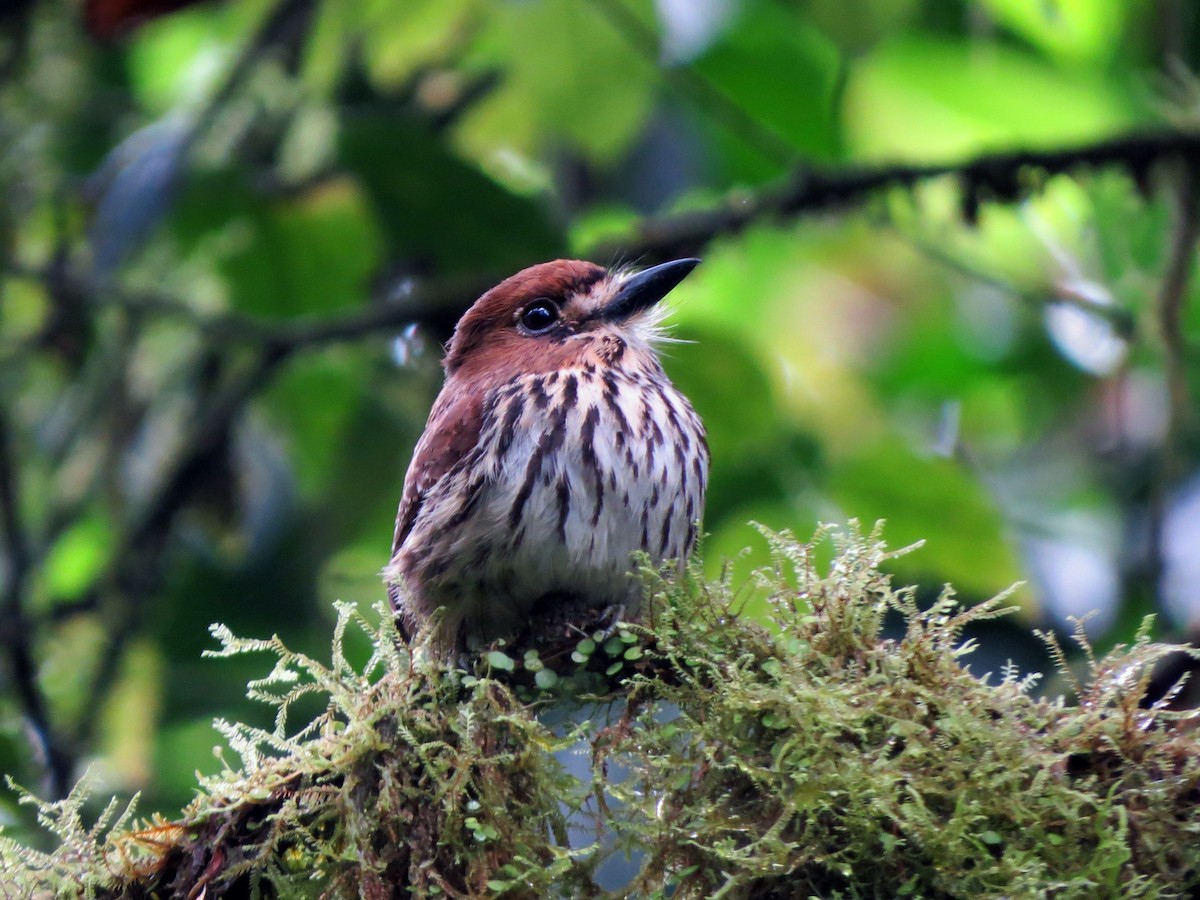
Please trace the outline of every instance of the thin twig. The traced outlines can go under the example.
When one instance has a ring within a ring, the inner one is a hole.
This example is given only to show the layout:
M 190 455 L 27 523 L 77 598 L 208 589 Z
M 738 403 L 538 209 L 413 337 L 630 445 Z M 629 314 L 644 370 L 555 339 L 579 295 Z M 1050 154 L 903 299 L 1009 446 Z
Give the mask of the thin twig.
M 891 188 L 910 189 L 927 180 L 951 176 L 962 181 L 964 193 L 976 198 L 963 206 L 973 207 L 983 198 L 1003 202 L 1017 199 L 1023 190 L 1022 177 L 1027 171 L 1051 175 L 1082 169 L 1122 166 L 1141 184 L 1154 164 L 1200 153 L 1200 135 L 1171 130 L 1121 136 L 1092 144 L 1047 150 L 1017 150 L 987 154 L 956 163 L 920 165 L 899 164 L 795 173 L 789 180 L 758 192 L 737 192 L 714 207 L 642 221 L 632 234 L 595 245 L 585 256 L 598 261 L 632 257 L 651 263 L 698 253 L 715 238 L 736 233 L 756 222 L 786 219 L 864 203 L 880 191 Z M 263 321 L 238 313 L 200 314 L 181 299 L 146 291 L 126 291 L 107 286 L 112 302 L 133 312 L 154 313 L 188 322 L 207 335 L 238 343 L 268 345 L 288 352 L 380 334 L 396 333 L 412 322 L 433 325 L 436 332 L 445 333 L 468 303 L 505 273 L 482 272 L 472 276 L 422 282 L 406 296 L 353 312 L 281 323 Z M 1125 313 L 1088 304 L 1087 309 L 1110 320 L 1123 334 L 1129 331 Z M 44 277 L 42 270 L 17 269 L 24 277 Z M 84 294 L 96 292 L 95 284 L 79 284 Z
M 1197 241 L 1200 237 L 1200 200 L 1194 169 L 1184 165 L 1176 184 L 1177 207 L 1167 265 L 1158 299 L 1158 324 L 1164 350 L 1169 391 L 1171 429 L 1176 435 L 1189 427 L 1193 416 L 1188 388 L 1186 366 L 1186 351 L 1182 322 L 1182 315 L 1186 299 Z
M 1136 333 L 1136 321 L 1130 311 L 1121 307 L 1099 303 L 1084 295 L 1060 290 L 1055 293 L 1024 289 L 996 275 L 986 272 L 919 235 L 904 233 L 903 235 L 910 245 L 930 260 L 979 284 L 984 285 L 1019 301 L 1033 310 L 1039 312 L 1054 304 L 1071 306 L 1106 321 L 1123 340 L 1132 340 Z
M 81 746 L 89 743 L 105 698 L 118 673 L 126 643 L 135 632 L 144 601 L 157 587 L 163 569 L 159 561 L 176 516 L 186 507 L 215 453 L 220 453 L 236 421 L 252 396 L 261 391 L 287 355 L 277 350 L 262 350 L 239 372 L 228 377 L 226 383 L 214 391 L 182 441 L 183 451 L 157 487 L 147 493 L 151 500 L 124 525 L 107 580 L 92 587 L 79 602 L 83 606 L 99 607 L 110 590 L 122 599 L 119 607 L 113 611 L 107 646 L 91 683 L 81 719 L 76 723 L 74 737 Z
M 1158 324 L 1163 347 L 1168 391 L 1168 412 L 1167 429 L 1161 446 L 1159 464 L 1151 475 L 1147 501 L 1147 550 L 1146 563 L 1150 583 L 1158 593 L 1165 566 L 1164 550 L 1165 524 L 1169 491 L 1180 475 L 1182 441 L 1194 424 L 1187 381 L 1186 350 L 1182 324 L 1182 315 L 1188 291 L 1197 241 L 1200 237 L 1200 199 L 1195 170 L 1185 163 L 1172 187 L 1177 203 L 1168 258 L 1157 302 Z
M 209 129 L 224 107 L 268 51 L 272 49 L 300 17 L 311 13 L 315 0 L 280 0 L 242 50 L 219 88 L 209 99 L 193 121 L 187 137 L 186 146 L 192 146 Z
M 33 635 L 25 618 L 24 599 L 29 569 L 29 546 L 21 519 L 18 476 L 12 451 L 10 430 L 6 411 L 0 409 L 0 523 L 2 527 L 7 568 L 3 596 L 0 606 L 1 635 L 9 653 L 13 683 L 25 718 L 28 723 L 46 767 L 49 791 L 55 798 L 65 796 L 69 789 L 75 756 L 64 745 L 51 723 L 48 703 L 39 683 L 32 647 Z
M 113 285 L 61 270 L 52 273 L 26 272 L 37 277 L 73 278 L 92 305 L 113 297 L 132 323 L 148 313 L 180 318 L 192 322 L 215 338 L 236 337 L 259 345 L 254 366 L 241 379 L 218 391 L 199 412 L 184 444 L 183 452 L 148 505 L 125 524 L 108 575 L 77 602 L 80 606 L 98 608 L 109 594 L 120 598 L 108 628 L 108 645 L 92 678 L 81 718 L 75 723 L 74 736 L 80 746 L 88 745 L 123 659 L 126 643 L 135 631 L 144 598 L 156 587 L 163 568 L 160 560 L 171 524 L 188 499 L 206 460 L 216 451 L 250 396 L 260 387 L 281 356 L 271 339 L 271 332 L 254 321 L 230 312 L 209 321 L 181 299 L 145 292 L 128 293 Z M 191 124 L 185 146 L 195 146 L 262 58 L 301 17 L 312 11 L 314 0 L 280 0 L 245 46 L 220 86 Z
M 651 262 L 695 254 L 716 236 L 735 234 L 758 222 L 787 219 L 860 205 L 887 188 L 911 189 L 924 182 L 941 177 L 956 177 L 962 185 L 964 215 L 969 221 L 982 201 L 1013 202 L 1037 187 L 1034 178 L 1114 166 L 1124 167 L 1139 185 L 1145 183 L 1150 170 L 1162 161 L 1200 155 L 1200 134 L 1168 129 L 1124 135 L 1097 142 L 1047 150 L 1020 149 L 984 154 L 960 162 L 927 164 L 891 164 L 796 171 L 784 182 L 757 192 L 736 192 L 713 208 L 643 220 L 632 234 L 596 247 L 588 254 L 595 259 L 613 258 L 614 254 L 635 255 Z
M 27 574 L 29 557 L 28 546 L 20 516 L 17 480 L 11 446 L 11 438 L 7 410 L 0 410 L 0 527 L 3 531 L 4 548 L 7 564 L 7 576 L 5 598 L 5 611 L 11 611 L 13 586 L 21 583 Z
M 982 155 L 955 163 L 919 165 L 899 164 L 797 172 L 781 183 L 757 192 L 736 192 L 711 208 L 643 220 L 630 235 L 596 244 L 584 255 L 598 261 L 632 257 L 650 263 L 696 254 L 715 238 L 737 233 L 754 223 L 783 220 L 863 204 L 882 190 L 893 188 L 911 189 L 926 180 L 957 176 L 970 200 L 963 205 L 971 209 L 983 198 L 1002 202 L 1016 200 L 1026 188 L 1022 183 L 1024 173 L 1059 174 L 1075 170 L 1122 166 L 1141 184 L 1156 163 L 1200 154 L 1200 134 L 1165 130 L 1121 136 L 1091 144 L 1046 150 L 1016 150 Z M 57 273 L 56 277 L 72 279 L 75 289 L 134 313 L 178 318 L 208 336 L 227 342 L 271 346 L 288 352 L 399 331 L 411 323 L 432 324 L 437 332 L 446 333 L 466 305 L 505 273 L 482 272 L 472 276 L 422 282 L 401 299 L 390 298 L 365 310 L 280 323 L 263 321 L 237 312 L 201 313 L 180 298 L 144 290 L 135 291 L 93 284 L 86 276 Z M 1118 329 L 1129 327 L 1122 312 L 1088 305 L 1088 309 L 1109 319 Z M 22 277 L 45 279 L 49 273 L 45 269 L 17 267 L 14 271 Z
M 165 320 L 177 320 L 212 340 L 223 343 L 262 343 L 270 338 L 271 326 L 245 315 L 230 311 L 209 314 L 197 309 L 186 298 L 161 291 L 124 287 L 114 282 L 98 279 L 88 269 L 67 267 L 59 264 L 33 266 L 10 260 L 5 267 L 5 275 L 11 278 L 35 282 L 46 286 L 76 292 L 94 313 L 115 309 L 134 320 L 149 317 Z

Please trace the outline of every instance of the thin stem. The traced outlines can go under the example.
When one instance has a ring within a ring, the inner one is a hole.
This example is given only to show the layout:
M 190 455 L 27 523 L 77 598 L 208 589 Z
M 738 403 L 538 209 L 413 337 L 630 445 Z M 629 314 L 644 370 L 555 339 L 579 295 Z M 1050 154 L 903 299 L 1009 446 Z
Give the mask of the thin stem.
M 1108 322 L 1117 334 L 1127 340 L 1132 339 L 1136 331 L 1136 323 L 1130 311 L 1117 306 L 1101 304 L 1084 295 L 1061 290 L 1054 293 L 1023 289 L 1000 277 L 984 271 L 919 235 L 903 233 L 903 237 L 917 250 L 930 260 L 952 271 L 1009 296 L 1036 311 L 1042 311 L 1052 304 L 1061 304 L 1074 307 Z
M 1147 564 L 1151 583 L 1158 594 L 1165 564 L 1164 555 L 1165 525 L 1169 491 L 1180 475 L 1183 441 L 1194 425 L 1186 367 L 1186 348 L 1182 325 L 1182 315 L 1187 296 L 1197 241 L 1200 236 L 1200 206 L 1195 171 L 1188 165 L 1183 165 L 1178 180 L 1172 185 L 1177 201 L 1168 259 L 1157 303 L 1158 326 L 1163 348 L 1168 392 L 1168 422 L 1160 453 L 1159 465 L 1151 477 L 1147 504 L 1148 534 Z
M 1187 296 L 1196 245 L 1200 234 L 1200 200 L 1195 171 L 1184 165 L 1177 186 L 1177 206 L 1168 260 L 1158 300 L 1158 325 L 1164 350 L 1169 391 L 1171 431 L 1177 441 L 1180 432 L 1190 427 L 1193 417 L 1186 374 L 1186 349 L 1182 324 L 1182 315 Z
M 4 551 L 7 567 L 3 596 L 0 602 L 0 634 L 8 650 L 14 688 L 46 769 L 49 791 L 56 797 L 64 797 L 69 789 L 75 757 L 63 743 L 52 725 L 47 701 L 39 683 L 32 649 L 33 633 L 23 608 L 30 561 L 29 546 L 21 520 L 18 475 L 11 445 L 12 439 L 6 411 L 0 410 L 0 524 L 3 530 Z

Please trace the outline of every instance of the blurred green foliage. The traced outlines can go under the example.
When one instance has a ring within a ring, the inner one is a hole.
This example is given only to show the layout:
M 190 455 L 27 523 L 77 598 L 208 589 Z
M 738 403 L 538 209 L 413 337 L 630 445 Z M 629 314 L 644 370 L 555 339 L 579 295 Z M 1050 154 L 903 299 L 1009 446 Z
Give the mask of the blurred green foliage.
M 528 263 L 616 244 L 626 258 L 641 253 L 635 230 L 651 214 L 669 229 L 690 211 L 718 209 L 816 163 L 831 171 L 886 162 L 952 163 L 971 153 L 1077 144 L 1196 116 L 1197 19 L 1187 2 L 712 0 L 704 3 L 605 0 L 209 2 L 149 21 L 113 41 L 89 38 L 69 4 L 27 0 L 0 17 L 0 471 L 9 478 L 1 630 L 8 664 L 0 700 L 0 769 L 31 788 L 55 793 L 93 762 L 105 793 L 144 790 L 143 810 L 175 811 L 189 798 L 195 769 L 213 770 L 211 719 L 263 716 L 241 696 L 252 667 L 200 661 L 212 621 L 314 652 L 328 645 L 335 598 L 369 607 L 377 600 L 404 468 L 440 379 L 437 345 L 477 291 Z M 983 205 L 976 225 L 965 223 L 953 175 L 879 193 L 846 211 L 759 221 L 737 233 L 706 235 L 703 266 L 676 293 L 678 343 L 666 347 L 666 367 L 706 420 L 714 455 L 705 558 L 712 574 L 743 549 L 735 574 L 768 558 L 749 520 L 806 533 L 820 521 L 886 518 L 892 545 L 925 539 L 928 549 L 895 565 L 933 593 L 946 581 L 977 599 L 1024 580 L 1017 597 L 1028 617 L 1051 622 L 1099 607 L 1108 642 L 1129 638 L 1141 615 L 1164 605 L 1180 630 L 1200 619 L 1200 602 L 1170 549 L 1200 527 L 1180 515 L 1200 451 L 1179 393 L 1200 378 L 1195 357 L 1168 354 L 1160 337 L 1163 286 L 1189 173 L 1170 165 L 1028 180 L 1019 203 Z M 1192 284 L 1183 281 L 1182 346 L 1200 325 Z M 48 786 L 39 733 L 66 762 Z M 989 661 L 1031 652 L 1001 643 Z

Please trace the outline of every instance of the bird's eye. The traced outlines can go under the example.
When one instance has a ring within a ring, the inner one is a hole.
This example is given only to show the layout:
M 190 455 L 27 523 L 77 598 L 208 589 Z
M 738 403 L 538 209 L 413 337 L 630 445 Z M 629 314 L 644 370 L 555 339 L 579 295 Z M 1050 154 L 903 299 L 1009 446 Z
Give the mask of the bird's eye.
M 554 304 L 548 301 L 540 300 L 527 307 L 521 314 L 520 321 L 524 328 L 531 332 L 542 332 L 554 324 L 558 317 L 558 311 Z

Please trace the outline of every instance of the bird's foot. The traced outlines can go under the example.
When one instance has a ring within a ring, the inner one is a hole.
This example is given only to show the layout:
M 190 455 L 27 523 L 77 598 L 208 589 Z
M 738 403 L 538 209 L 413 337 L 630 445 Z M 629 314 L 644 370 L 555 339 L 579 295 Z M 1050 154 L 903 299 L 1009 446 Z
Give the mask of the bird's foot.
M 625 623 L 626 607 L 625 603 L 616 603 L 603 608 L 597 621 L 602 639 L 607 640 L 620 630 L 620 626 Z

